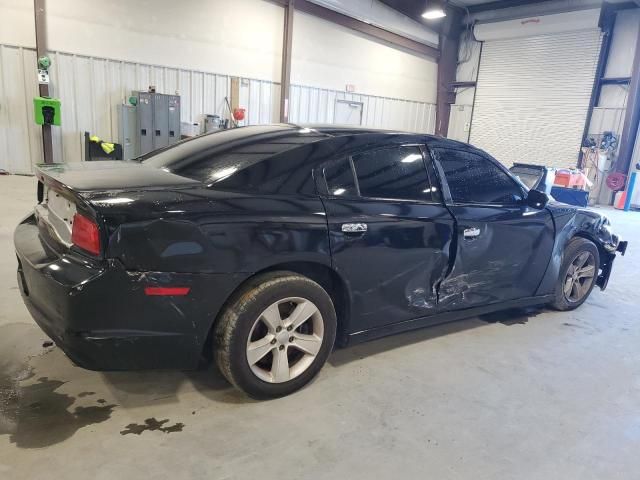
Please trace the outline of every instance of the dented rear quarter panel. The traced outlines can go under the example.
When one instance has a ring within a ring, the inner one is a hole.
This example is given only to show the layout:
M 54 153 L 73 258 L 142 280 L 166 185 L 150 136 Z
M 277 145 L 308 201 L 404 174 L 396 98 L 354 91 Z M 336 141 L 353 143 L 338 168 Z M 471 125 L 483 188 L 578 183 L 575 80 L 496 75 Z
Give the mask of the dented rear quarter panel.
M 127 270 L 202 273 L 250 273 L 259 271 L 278 263 L 297 261 L 306 261 L 330 265 L 330 254 L 324 209 L 320 199 L 309 196 L 241 194 L 215 191 L 204 186 L 190 189 L 146 192 L 121 192 L 116 198 L 131 200 L 113 203 L 113 197 L 95 196 L 90 200 L 100 211 L 108 228 L 109 239 L 106 257 L 119 259 Z

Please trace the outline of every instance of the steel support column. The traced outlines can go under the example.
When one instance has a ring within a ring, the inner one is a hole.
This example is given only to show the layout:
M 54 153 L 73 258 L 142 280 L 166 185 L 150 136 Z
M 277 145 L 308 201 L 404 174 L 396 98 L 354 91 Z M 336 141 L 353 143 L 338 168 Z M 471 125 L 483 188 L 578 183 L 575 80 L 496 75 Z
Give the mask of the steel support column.
M 293 31 L 294 0 L 289 0 L 284 7 L 284 22 L 283 35 L 282 58 L 281 83 L 280 108 L 280 122 L 285 123 L 289 123 L 289 108 L 291 65 L 292 37 Z
M 628 175 L 640 123 L 640 30 L 636 41 L 631 80 L 629 87 L 625 117 L 620 143 L 619 151 L 615 170 L 624 174 Z
M 462 15 L 456 8 L 449 8 L 447 12 L 447 16 L 443 23 L 439 41 L 440 49 L 440 56 L 438 64 L 437 85 L 436 123 L 435 134 L 437 135 L 446 136 L 448 132 L 451 104 L 455 102 L 455 92 L 453 86 L 456 79 L 457 64 L 459 44 L 462 28 Z
M 48 55 L 47 40 L 46 17 L 45 0 L 34 0 L 35 25 L 36 43 L 37 58 Z M 45 163 L 53 163 L 52 132 L 51 125 L 42 125 L 42 135 L 43 155 Z M 49 84 L 39 84 L 39 96 L 49 96 Z M 36 64 L 31 67 L 36 69 Z
M 608 61 L 615 24 L 616 14 L 616 10 L 610 3 L 605 3 L 601 10 L 599 22 L 599 27 L 603 33 L 599 57 L 596 69 L 594 83 L 586 116 L 580 148 L 578 155 L 577 167 L 582 169 L 584 160 L 584 153 L 582 148 L 586 141 L 591 123 L 594 109 L 598 104 L 603 83 L 602 79 L 605 73 Z

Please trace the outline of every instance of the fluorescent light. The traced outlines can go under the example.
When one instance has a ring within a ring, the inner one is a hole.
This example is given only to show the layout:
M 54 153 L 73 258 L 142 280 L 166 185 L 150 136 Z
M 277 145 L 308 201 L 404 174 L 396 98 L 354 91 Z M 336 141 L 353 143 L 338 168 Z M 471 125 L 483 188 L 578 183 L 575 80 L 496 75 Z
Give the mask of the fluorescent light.
M 332 191 L 333 195 L 340 195 L 346 192 L 347 191 L 343 188 L 339 188 L 337 190 L 336 188 L 333 192 Z
M 422 15 L 422 17 L 426 19 L 437 19 L 442 18 L 446 16 L 446 13 L 441 9 L 433 9 L 435 10 L 431 10 L 425 11 Z

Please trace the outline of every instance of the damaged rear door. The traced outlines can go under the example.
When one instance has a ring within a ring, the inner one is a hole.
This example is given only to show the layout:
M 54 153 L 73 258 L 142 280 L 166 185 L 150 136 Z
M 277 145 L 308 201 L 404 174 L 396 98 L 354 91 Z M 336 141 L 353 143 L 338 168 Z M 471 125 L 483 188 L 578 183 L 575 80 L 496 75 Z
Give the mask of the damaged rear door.
M 438 299 L 440 308 L 458 309 L 534 296 L 549 262 L 554 242 L 554 227 L 550 212 L 546 209 L 538 210 L 527 206 L 524 200 L 526 192 L 506 171 L 491 158 L 471 150 L 431 147 L 439 172 L 447 180 L 443 186 L 445 199 L 456 220 L 455 259 L 452 270 L 441 285 Z
M 421 147 L 416 145 L 395 145 L 375 148 L 339 157 L 324 165 L 318 176 L 323 179 L 318 186 L 323 194 L 328 223 L 333 265 L 346 281 L 352 298 L 352 308 L 348 330 L 354 332 L 433 314 L 437 301 L 437 286 L 449 269 L 449 252 L 453 231 L 453 218 L 442 202 L 439 189 L 430 179 L 425 161 Z

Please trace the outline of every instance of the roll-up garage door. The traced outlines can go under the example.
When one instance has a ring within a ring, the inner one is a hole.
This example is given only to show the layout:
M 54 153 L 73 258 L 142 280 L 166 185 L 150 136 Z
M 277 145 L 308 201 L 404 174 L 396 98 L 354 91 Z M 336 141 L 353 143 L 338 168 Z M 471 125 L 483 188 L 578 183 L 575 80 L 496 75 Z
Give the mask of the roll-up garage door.
M 577 160 L 595 76 L 601 42 L 601 33 L 598 27 L 576 31 L 485 41 L 482 50 L 470 137 L 471 143 L 487 151 L 508 166 L 515 162 L 531 163 L 559 167 L 575 167 Z

